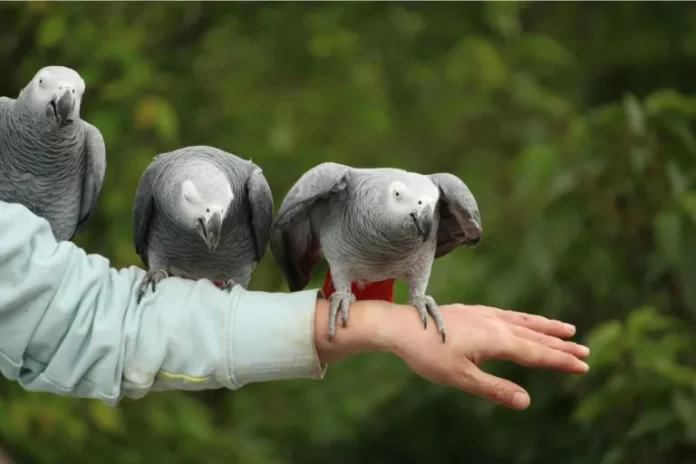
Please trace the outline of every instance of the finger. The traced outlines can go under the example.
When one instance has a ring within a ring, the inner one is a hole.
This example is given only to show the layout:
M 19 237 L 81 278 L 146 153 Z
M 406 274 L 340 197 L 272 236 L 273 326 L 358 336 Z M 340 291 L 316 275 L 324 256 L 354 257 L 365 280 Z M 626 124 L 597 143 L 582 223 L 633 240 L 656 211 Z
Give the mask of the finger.
M 572 342 L 567 341 L 541 333 L 535 331 L 524 327 L 514 325 L 510 325 L 510 331 L 516 336 L 539 344 L 560 351 L 568 353 L 578 358 L 583 359 L 588 358 L 590 351 L 588 347 Z
M 508 343 L 502 343 L 496 344 L 499 348 L 497 353 L 493 353 L 492 357 L 504 360 L 509 360 L 528 367 L 537 367 L 565 371 L 575 373 L 585 373 L 590 369 L 587 364 L 571 354 L 541 345 L 519 337 L 514 337 L 513 341 L 508 339 Z
M 542 316 L 495 308 L 490 309 L 496 309 L 495 314 L 501 319 L 512 324 L 520 326 L 549 335 L 557 337 L 565 338 L 573 336 L 577 330 L 574 325 L 555 320 L 552 320 Z
M 495 402 L 511 409 L 522 410 L 527 408 L 531 401 L 528 393 L 520 386 L 510 381 L 489 374 L 472 365 L 466 372 L 466 376 L 458 388 L 475 395 Z

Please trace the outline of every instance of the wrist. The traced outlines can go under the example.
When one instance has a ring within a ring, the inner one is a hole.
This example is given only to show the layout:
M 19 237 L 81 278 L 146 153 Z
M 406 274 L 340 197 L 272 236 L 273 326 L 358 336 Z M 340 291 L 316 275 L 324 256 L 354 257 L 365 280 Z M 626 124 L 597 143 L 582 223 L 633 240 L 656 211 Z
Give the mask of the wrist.
M 368 352 L 393 351 L 394 341 L 398 338 L 394 336 L 392 326 L 390 326 L 388 313 L 393 305 L 383 301 L 357 301 L 351 304 L 347 326 L 343 327 L 339 317 L 336 324 L 336 333 L 332 340 L 328 340 L 329 302 L 323 299 L 318 299 L 315 312 L 315 345 L 318 356 L 322 364 L 332 363 L 357 354 Z

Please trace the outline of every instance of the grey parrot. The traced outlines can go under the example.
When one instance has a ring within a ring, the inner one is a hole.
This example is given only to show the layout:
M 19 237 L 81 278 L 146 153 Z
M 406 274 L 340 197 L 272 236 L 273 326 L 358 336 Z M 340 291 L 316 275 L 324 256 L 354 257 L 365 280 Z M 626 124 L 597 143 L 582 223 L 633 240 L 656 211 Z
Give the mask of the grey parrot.
M 0 201 L 22 204 L 35 214 L 48 220 L 57 241 L 71 240 L 87 222 L 95 210 L 106 172 L 106 151 L 103 137 L 96 127 L 80 119 L 81 100 L 85 91 L 85 83 L 77 72 L 69 68 L 58 66 L 49 66 L 41 69 L 21 91 L 17 100 L 0 96 Z
M 290 190 L 282 203 L 271 230 L 270 248 L 281 268 L 291 291 L 303 290 L 311 279 L 311 273 L 323 254 L 329 266 L 323 291 L 330 301 L 329 340 L 335 336 L 336 322 L 339 312 L 344 328 L 347 323 L 350 304 L 359 299 L 377 299 L 392 300 L 394 279 L 406 281 L 409 288 L 410 302 L 417 310 L 426 329 L 429 313 L 433 318 L 444 343 L 446 339 L 446 330 L 436 302 L 426 291 L 434 259 L 446 255 L 461 245 L 476 246 L 482 235 L 481 220 L 476 200 L 464 182 L 452 174 L 444 173 L 425 175 L 392 168 L 360 169 L 327 161 L 306 172 Z
M 219 149 L 207 146 L 190 146 L 155 156 L 144 172 L 137 188 L 133 209 L 135 250 L 149 270 L 143 279 L 138 292 L 139 302 L 150 284 L 155 292 L 157 282 L 171 275 L 198 280 L 203 278 L 211 280 L 221 288 L 229 290 L 237 284 L 247 288 L 253 270 L 264 255 L 269 239 L 274 207 L 271 190 L 259 166 Z

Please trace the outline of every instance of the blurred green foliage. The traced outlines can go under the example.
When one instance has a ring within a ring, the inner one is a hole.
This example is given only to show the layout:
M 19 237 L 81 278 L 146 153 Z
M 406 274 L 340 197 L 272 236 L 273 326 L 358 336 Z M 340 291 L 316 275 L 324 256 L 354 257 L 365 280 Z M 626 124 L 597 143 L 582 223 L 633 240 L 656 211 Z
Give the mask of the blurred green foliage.
M 357 166 L 395 166 L 423 172 L 450 171 L 464 178 L 478 199 L 484 223 L 484 241 L 475 251 L 460 250 L 436 262 L 429 289 L 442 302 L 477 302 L 542 314 L 578 324 L 578 338 L 592 347 L 591 372 L 582 378 L 494 363 L 489 368 L 527 387 L 534 398 L 529 410 L 519 413 L 420 380 L 398 360 L 382 355 L 367 355 L 331 366 L 323 382 L 298 381 L 249 385 L 238 392 L 158 393 L 111 409 L 98 402 L 25 392 L 7 381 L 0 384 L 0 438 L 17 462 L 192 463 L 421 463 L 428 462 L 616 464 L 692 463 L 696 461 L 696 376 L 694 336 L 696 321 L 696 97 L 696 5 L 682 2 L 290 3 L 7 3 L 0 4 L 0 95 L 14 96 L 42 65 L 59 64 L 77 68 L 88 84 L 82 116 L 100 128 L 106 140 L 109 164 L 99 212 L 79 241 L 87 250 L 109 256 L 114 266 L 140 265 L 131 242 L 131 208 L 137 181 L 154 154 L 186 145 L 209 144 L 252 159 L 264 168 L 278 205 L 293 182 L 307 169 L 327 159 Z M 253 276 L 252 289 L 287 291 L 270 253 Z M 404 302 L 404 287 L 397 287 L 397 298 Z

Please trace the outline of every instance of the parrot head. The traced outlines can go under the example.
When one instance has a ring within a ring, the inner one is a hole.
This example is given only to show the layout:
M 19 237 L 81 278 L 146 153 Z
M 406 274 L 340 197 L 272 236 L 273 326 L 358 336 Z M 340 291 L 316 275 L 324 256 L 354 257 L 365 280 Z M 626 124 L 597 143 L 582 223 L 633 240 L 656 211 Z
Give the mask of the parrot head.
M 218 245 L 221 237 L 223 223 L 229 211 L 234 195 L 230 185 L 226 178 L 217 176 L 210 178 L 199 177 L 196 181 L 187 178 L 182 184 L 182 202 L 183 218 L 187 226 L 193 229 L 205 243 L 210 253 L 214 252 Z
M 81 101 L 86 88 L 84 81 L 78 73 L 70 68 L 59 66 L 49 66 L 41 69 L 19 95 L 19 99 L 29 107 L 35 118 L 45 120 L 54 127 L 62 128 L 70 125 L 80 119 L 80 111 Z
M 435 210 L 439 197 L 439 190 L 427 177 L 416 174 L 408 173 L 409 175 L 400 180 L 393 180 L 387 186 L 386 194 L 387 198 L 386 205 L 383 211 L 383 219 L 395 229 L 389 232 L 395 233 L 395 237 L 400 235 L 404 232 L 411 236 L 415 235 L 424 242 L 431 236 L 435 222 Z

